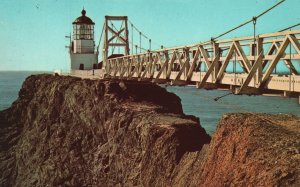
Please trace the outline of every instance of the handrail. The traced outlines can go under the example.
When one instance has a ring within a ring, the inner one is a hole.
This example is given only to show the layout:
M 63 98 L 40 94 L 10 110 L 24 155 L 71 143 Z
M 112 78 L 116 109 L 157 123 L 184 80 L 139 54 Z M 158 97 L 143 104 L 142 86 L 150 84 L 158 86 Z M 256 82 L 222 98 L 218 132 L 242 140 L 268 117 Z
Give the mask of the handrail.
M 201 42 L 189 45 L 177 46 L 178 47 L 166 48 L 157 50 L 153 50 L 141 53 L 135 54 L 119 57 L 109 59 L 107 60 L 117 59 L 130 58 L 132 57 L 146 55 L 150 53 L 158 53 L 168 51 L 181 50 L 179 49 L 191 48 L 196 47 L 202 45 L 207 45 L 212 44 L 211 41 L 204 41 L 206 42 Z M 263 39 L 275 37 L 283 36 L 291 34 L 300 34 L 300 30 L 294 30 L 290 31 L 286 31 L 278 32 L 268 33 L 257 35 L 257 37 Z M 245 41 L 252 40 L 253 38 L 253 36 L 246 36 L 244 37 L 243 37 L 228 39 L 218 41 L 214 42 L 217 44 L 221 44 L 228 43 L 236 41 Z M 252 41 L 248 44 L 253 43 L 253 41 Z M 219 46 L 222 47 L 227 47 L 225 46 Z M 213 47 L 208 47 L 211 48 Z

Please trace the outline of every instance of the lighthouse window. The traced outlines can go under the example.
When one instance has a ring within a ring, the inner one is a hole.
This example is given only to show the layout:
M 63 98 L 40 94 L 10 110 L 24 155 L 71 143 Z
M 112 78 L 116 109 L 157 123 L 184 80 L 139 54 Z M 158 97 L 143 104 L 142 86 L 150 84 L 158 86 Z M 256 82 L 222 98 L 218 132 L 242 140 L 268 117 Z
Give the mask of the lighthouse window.
M 89 40 L 94 38 L 94 27 L 93 25 L 83 24 L 77 24 L 79 25 L 74 25 L 73 30 L 73 35 L 74 39 L 87 39 Z

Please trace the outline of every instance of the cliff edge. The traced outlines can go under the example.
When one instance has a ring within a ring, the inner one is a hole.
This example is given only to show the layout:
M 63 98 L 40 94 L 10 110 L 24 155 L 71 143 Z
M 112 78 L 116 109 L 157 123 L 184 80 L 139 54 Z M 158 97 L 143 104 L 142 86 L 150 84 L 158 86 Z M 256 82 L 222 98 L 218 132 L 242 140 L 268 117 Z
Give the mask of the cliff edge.
M 126 82 L 98 80 L 83 80 L 79 78 L 47 75 L 28 76 L 19 93 L 19 98 L 13 103 L 12 107 L 0 113 L 1 128 L 0 133 L 0 157 L 1 161 L 0 170 L 1 175 L 0 180 L 1 186 L 122 186 L 169 186 L 173 184 L 188 181 L 192 184 L 193 172 L 186 167 L 179 170 L 178 165 L 190 154 L 199 152 L 205 144 L 210 143 L 210 138 L 199 124 L 199 120 L 192 116 L 188 116 L 183 114 L 179 97 L 154 84 L 149 83 L 125 81 Z
M 199 119 L 183 113 L 179 97 L 154 84 L 143 82 L 108 80 L 87 80 L 73 77 L 41 75 L 27 77 L 19 93 L 19 97 L 9 109 L 0 112 L 0 186 L 288 186 L 292 185 L 299 186 L 300 182 L 300 119 L 291 115 L 274 115 L 246 113 L 242 114 L 227 114 L 222 118 L 212 139 L 200 125 Z
M 219 124 L 213 137 L 207 154 L 205 163 L 201 169 L 201 176 L 199 182 L 202 186 L 257 186 L 300 186 L 300 118 L 290 115 L 283 114 L 277 115 L 245 113 L 231 114 L 224 115 Z

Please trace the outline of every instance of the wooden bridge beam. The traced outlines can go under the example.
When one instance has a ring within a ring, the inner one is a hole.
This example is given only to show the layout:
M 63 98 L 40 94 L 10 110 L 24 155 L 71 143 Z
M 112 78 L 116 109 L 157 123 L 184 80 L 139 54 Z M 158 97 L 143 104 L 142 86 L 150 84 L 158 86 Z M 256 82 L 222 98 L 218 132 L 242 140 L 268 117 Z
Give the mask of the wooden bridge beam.
M 143 72 L 141 72 L 140 80 L 142 80 L 146 75 L 148 73 L 150 74 L 151 69 L 150 65 L 151 66 L 152 57 L 152 53 L 148 53 L 146 57 L 146 59 L 144 63 L 145 65 L 146 63 L 146 66 Z
M 284 59 L 284 62 L 288 68 L 289 68 L 293 75 L 298 75 L 298 73 L 296 69 L 292 63 L 289 59 Z M 274 43 L 274 44 L 277 50 L 279 50 L 280 44 L 281 43 L 278 42 Z M 285 53 L 284 51 L 283 56 L 287 54 Z
M 239 89 L 237 94 L 239 94 L 243 93 L 243 92 L 248 86 L 251 80 L 254 76 L 262 62 L 263 56 L 263 52 L 261 52 L 258 57 L 251 69 L 250 72 L 249 72 L 247 77 L 242 85 L 240 89 Z
M 168 51 L 164 51 L 163 55 L 165 56 L 165 60 L 162 65 L 160 63 L 161 67 L 156 77 L 155 78 L 154 82 L 157 82 L 161 75 L 164 73 L 165 77 L 167 73 L 165 72 L 167 72 L 169 60 Z
M 219 48 L 219 44 L 215 42 L 213 42 L 213 49 L 214 57 L 218 56 L 218 53 L 220 58 L 221 56 L 221 48 Z M 217 64 L 215 64 L 213 72 L 214 72 L 213 75 L 213 81 L 215 81 L 221 66 L 221 64 L 218 60 L 218 62 L 215 63 Z
M 261 84 L 260 83 L 260 88 L 265 84 L 270 75 L 274 69 L 274 68 L 280 59 L 289 43 L 289 41 L 288 37 L 286 37 L 280 47 L 276 54 L 276 55 L 272 61 L 271 61 L 269 66 L 265 73 L 264 73 Z
M 289 39 L 291 43 L 295 49 L 298 54 L 300 54 L 300 44 L 296 37 L 292 34 L 290 34 L 286 36 L 289 38 Z
M 124 31 L 125 31 L 125 28 L 122 29 L 117 32 L 113 32 L 113 36 L 108 40 L 108 43 L 112 42 L 115 38 L 119 38 L 121 40 L 125 41 L 125 39 L 119 35 Z M 110 31 L 111 30 L 113 29 L 108 26 Z
M 250 72 L 251 67 L 250 63 L 245 54 L 239 42 L 238 41 L 234 41 L 233 43 L 235 47 L 236 52 L 237 50 L 238 55 L 242 57 L 243 66 L 246 70 L 247 73 Z
M 145 54 L 141 57 L 140 61 L 141 60 L 139 64 L 140 64 L 137 74 L 137 77 L 140 78 L 143 70 L 146 59 L 146 54 Z
M 255 87 L 258 87 L 260 84 L 262 80 L 263 66 L 264 51 L 263 48 L 263 38 L 259 38 L 259 37 L 255 40 L 257 40 L 257 54 L 259 54 L 257 61 L 256 59 L 257 64 L 258 62 L 257 67 L 258 65 L 255 77 L 255 82 L 254 80 Z M 262 59 L 258 60 L 261 56 Z
M 128 78 L 133 78 L 131 77 L 135 74 L 133 73 L 137 73 L 139 68 L 140 63 L 139 62 L 139 55 L 135 56 L 132 56 L 131 58 L 130 65 L 129 69 Z M 134 69 L 131 68 L 134 67 Z
M 189 55 L 189 48 L 185 48 L 185 55 L 186 53 L 185 58 L 185 60 L 183 66 L 182 65 L 181 69 L 177 75 L 174 81 L 175 82 L 179 80 L 180 80 L 180 78 L 183 72 L 184 74 L 185 72 L 190 60 Z
M 150 77 L 148 78 L 153 78 L 155 71 L 156 66 L 159 62 L 160 64 L 160 52 L 159 52 L 155 54 L 154 61 L 153 59 L 150 66 L 151 68 L 149 69 L 151 69 L 150 73 Z
M 209 56 L 207 51 L 206 51 L 202 45 L 200 45 L 199 48 L 201 52 L 201 54 L 204 59 L 204 61 L 206 65 L 207 69 L 211 66 L 211 61 L 209 60 Z
M 186 80 L 190 80 L 193 74 L 196 63 L 199 57 L 200 51 L 199 47 L 196 52 L 192 61 L 192 63 L 188 71 L 187 75 Z
M 217 75 L 215 82 L 216 83 L 220 80 L 230 60 L 233 54 L 235 47 L 235 46 L 236 45 L 232 44 L 224 61 L 223 62 L 221 67 Z
M 111 62 L 113 65 L 114 63 L 113 67 L 112 76 L 116 77 L 116 75 L 118 71 L 119 66 L 118 61 L 118 59 L 112 59 Z
M 218 53 L 217 54 L 217 55 L 208 69 L 205 75 L 199 84 L 200 85 L 196 85 L 200 88 L 202 88 L 205 84 L 208 78 L 213 71 L 215 66 L 219 61 L 220 56 L 220 52 Z
M 167 72 L 166 78 L 169 79 L 170 79 L 170 77 L 172 70 L 174 62 L 176 59 L 176 52 L 178 51 L 174 50 L 172 54 L 171 60 L 170 60 Z

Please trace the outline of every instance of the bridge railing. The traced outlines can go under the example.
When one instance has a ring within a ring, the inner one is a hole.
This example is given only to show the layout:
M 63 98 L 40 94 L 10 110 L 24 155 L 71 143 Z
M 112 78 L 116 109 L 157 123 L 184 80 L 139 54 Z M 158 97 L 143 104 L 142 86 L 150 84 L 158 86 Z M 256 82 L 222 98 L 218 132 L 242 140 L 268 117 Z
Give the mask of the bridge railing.
M 114 77 L 121 79 L 127 79 L 150 80 L 157 82 L 169 81 L 173 84 L 178 84 L 195 82 L 198 87 L 205 87 L 215 85 L 230 85 L 238 88 L 235 92 L 240 93 L 256 90 L 271 89 L 288 91 L 293 92 L 300 92 L 300 69 L 299 65 L 300 61 L 300 30 L 288 31 L 257 35 L 256 37 L 250 36 L 217 41 L 211 41 L 172 48 L 168 48 L 132 55 L 125 56 L 117 58 L 108 59 L 104 68 L 107 76 Z M 288 71 L 284 73 L 277 70 L 277 66 L 285 66 Z

